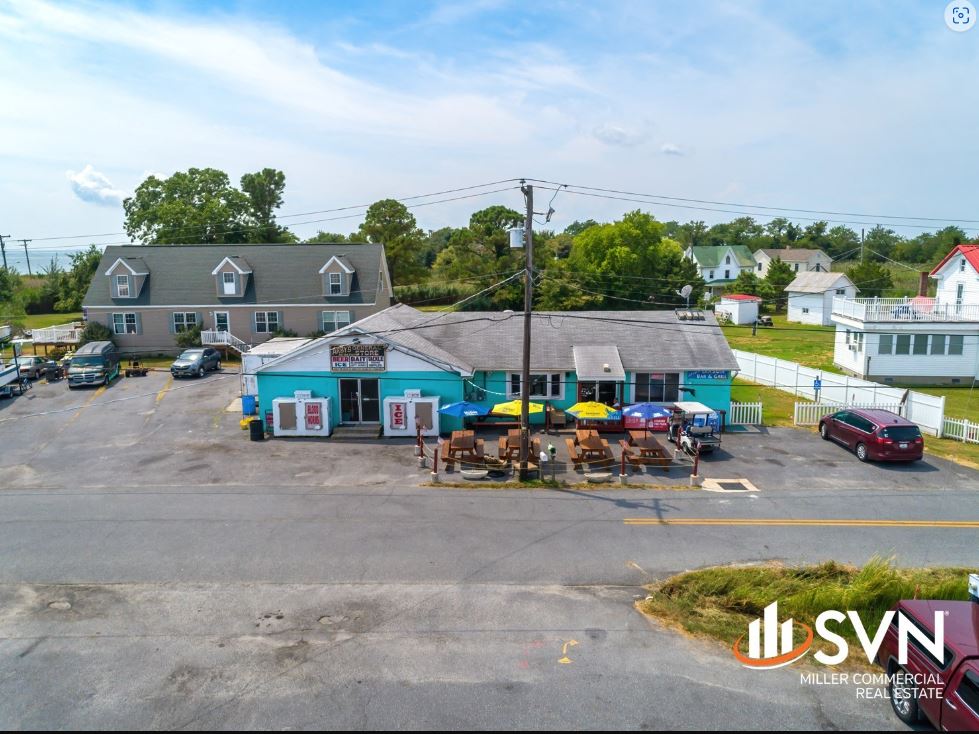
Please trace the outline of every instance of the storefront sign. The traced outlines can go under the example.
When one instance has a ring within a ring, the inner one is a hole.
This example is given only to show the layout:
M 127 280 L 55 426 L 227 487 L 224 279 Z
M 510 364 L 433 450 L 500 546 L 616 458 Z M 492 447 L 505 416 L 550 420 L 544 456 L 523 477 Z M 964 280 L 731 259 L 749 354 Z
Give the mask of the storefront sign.
M 725 370 L 703 370 L 701 371 L 693 371 L 687 373 L 687 380 L 725 380 L 729 378 L 729 372 Z
M 305 402 L 305 423 L 307 430 L 321 430 L 322 426 L 321 404 L 317 402 Z
M 390 410 L 390 429 L 406 429 L 406 403 L 402 402 L 394 402 L 389 404 Z
M 386 368 L 386 346 L 382 344 L 349 344 L 347 345 L 333 345 L 330 349 L 330 366 L 332 372 L 383 372 Z

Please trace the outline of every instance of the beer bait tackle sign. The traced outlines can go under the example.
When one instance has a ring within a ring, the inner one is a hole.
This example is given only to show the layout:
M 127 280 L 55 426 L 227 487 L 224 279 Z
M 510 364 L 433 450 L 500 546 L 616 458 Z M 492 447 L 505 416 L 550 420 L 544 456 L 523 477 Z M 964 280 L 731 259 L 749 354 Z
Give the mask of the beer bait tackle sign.
M 330 367 L 332 372 L 381 372 L 386 370 L 385 352 L 386 346 L 382 344 L 348 344 L 344 345 L 332 345 L 330 349 Z

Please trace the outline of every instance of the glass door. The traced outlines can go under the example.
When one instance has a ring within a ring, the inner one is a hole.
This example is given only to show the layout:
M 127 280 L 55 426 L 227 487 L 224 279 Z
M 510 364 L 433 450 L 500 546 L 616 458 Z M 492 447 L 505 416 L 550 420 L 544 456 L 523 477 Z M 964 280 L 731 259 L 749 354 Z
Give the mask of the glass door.
M 377 379 L 360 379 L 360 411 L 361 421 L 367 423 L 376 423 L 380 421 L 379 382 Z
M 359 423 L 361 419 L 359 396 L 359 380 L 355 379 L 340 379 L 339 384 L 340 398 L 341 422 L 346 423 Z
M 228 312 L 215 312 L 215 330 L 219 332 L 229 332 L 229 316 Z

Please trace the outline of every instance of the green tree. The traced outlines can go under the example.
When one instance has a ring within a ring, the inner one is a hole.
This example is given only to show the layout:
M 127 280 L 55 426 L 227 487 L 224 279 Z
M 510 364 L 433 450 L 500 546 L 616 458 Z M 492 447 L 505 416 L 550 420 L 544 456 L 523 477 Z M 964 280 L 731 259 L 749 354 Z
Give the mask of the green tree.
M 893 257 L 894 249 L 899 243 L 903 241 L 902 237 L 892 230 L 879 225 L 867 232 L 864 241 L 865 257 L 869 259 L 882 260 Z
M 97 246 L 91 245 L 88 249 L 72 255 L 70 269 L 60 278 L 57 299 L 54 305 L 54 310 L 58 312 L 73 312 L 81 309 L 83 300 L 89 288 L 101 260 L 102 253 Z
M 21 277 L 17 271 L 11 268 L 0 267 L 0 303 L 9 303 L 13 301 L 21 284 Z
M 201 334 L 203 325 L 199 324 L 194 327 L 177 333 L 174 339 L 177 346 L 186 349 L 202 346 Z
M 635 211 L 627 214 L 618 222 L 590 227 L 574 238 L 565 270 L 556 270 L 559 278 L 562 271 L 569 280 L 566 287 L 599 297 L 594 307 L 614 309 L 650 307 L 659 309 L 664 304 L 683 304 L 676 292 L 686 284 L 694 286 L 693 299 L 698 299 L 704 286 L 694 264 L 683 257 L 683 250 L 677 242 L 664 236 L 666 227 L 647 213 Z M 545 280 L 552 275 L 545 271 Z
M 598 222 L 592 219 L 588 219 L 582 222 L 577 220 L 568 225 L 564 230 L 564 233 L 573 237 L 579 234 L 589 228 L 598 225 Z
M 138 186 L 133 196 L 124 200 L 125 230 L 130 237 L 145 244 L 220 243 L 238 243 L 250 241 L 253 202 L 249 195 L 232 186 L 226 173 L 212 168 L 191 168 L 185 172 L 177 172 L 165 180 L 151 175 Z M 263 196 L 275 196 L 266 191 Z
M 96 321 L 89 321 L 81 332 L 79 339 L 78 346 L 82 346 L 87 343 L 98 341 L 106 341 L 115 342 L 115 336 L 111 329 L 103 323 Z
M 885 290 L 893 287 L 893 282 L 889 269 L 882 264 L 871 260 L 865 260 L 854 265 L 847 269 L 846 274 L 859 290 L 861 297 L 877 297 L 882 296 Z
M 278 225 L 275 220 L 275 210 L 282 206 L 285 187 L 285 173 L 271 168 L 264 168 L 261 172 L 243 174 L 240 180 L 240 188 L 248 198 L 247 222 L 249 227 L 248 234 L 248 241 L 258 243 L 296 242 L 296 238 L 285 228 Z
M 860 245 L 859 235 L 852 229 L 844 225 L 838 225 L 830 229 L 827 235 L 828 245 L 827 252 L 833 259 L 845 256 L 849 259 L 857 253 L 853 252 L 858 249 Z
M 727 293 L 735 294 L 758 295 L 759 283 L 759 279 L 752 270 L 745 269 L 740 271 L 737 277 L 733 283 L 725 289 Z
M 304 240 L 303 244 L 335 244 L 358 243 L 364 242 L 364 238 L 354 234 L 347 235 L 322 231 L 318 231 L 316 234 Z
M 372 243 L 384 244 L 393 284 L 404 284 L 415 282 L 425 271 L 423 255 L 424 234 L 417 226 L 415 218 L 403 203 L 391 199 L 385 199 L 374 203 L 368 208 L 364 222 L 359 229 L 359 234 Z
M 796 274 L 790 266 L 782 261 L 780 257 L 776 257 L 770 264 L 764 280 L 771 290 L 776 313 L 787 303 L 787 294 L 784 289 L 795 279 Z

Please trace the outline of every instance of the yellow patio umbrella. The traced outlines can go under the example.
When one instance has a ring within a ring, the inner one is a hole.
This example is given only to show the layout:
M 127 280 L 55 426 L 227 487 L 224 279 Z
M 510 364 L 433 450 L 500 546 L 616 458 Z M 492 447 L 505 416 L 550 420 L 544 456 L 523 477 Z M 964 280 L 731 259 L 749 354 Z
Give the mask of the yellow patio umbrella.
M 491 412 L 498 415 L 519 416 L 522 414 L 522 407 L 521 400 L 512 400 L 507 402 L 497 404 L 493 406 Z M 543 410 L 543 404 L 539 403 L 529 402 L 529 414 L 541 413 Z
M 584 420 L 616 420 L 621 418 L 621 411 L 615 409 L 597 401 L 586 401 L 577 403 L 564 411 L 572 415 L 576 418 Z

